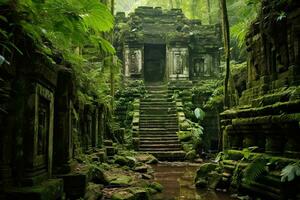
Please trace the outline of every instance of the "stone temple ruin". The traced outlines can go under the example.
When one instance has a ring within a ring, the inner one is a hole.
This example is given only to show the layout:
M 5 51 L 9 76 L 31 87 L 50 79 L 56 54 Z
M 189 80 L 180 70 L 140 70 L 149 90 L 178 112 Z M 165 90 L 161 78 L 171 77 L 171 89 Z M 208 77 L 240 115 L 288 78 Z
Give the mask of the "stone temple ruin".
M 117 50 L 118 57 L 123 61 L 123 73 L 125 82 L 135 80 L 142 80 L 146 83 L 148 94 L 146 98 L 140 99 L 139 107 L 136 111 L 133 124 L 133 132 L 136 133 L 137 150 L 144 151 L 151 153 L 161 159 L 184 159 L 185 153 L 178 141 L 177 131 L 190 131 L 186 128 L 182 128 L 182 124 L 187 123 L 183 110 L 183 106 L 187 103 L 192 103 L 192 95 L 191 90 L 194 82 L 216 79 L 221 73 L 220 63 L 221 31 L 219 25 L 202 25 L 200 20 L 192 20 L 186 18 L 181 9 L 162 10 L 160 7 L 139 7 L 126 18 L 125 13 L 117 13 L 116 17 L 115 38 L 115 46 Z M 210 142 L 217 144 L 218 127 L 215 120 L 210 120 L 210 127 L 205 127 L 214 142 Z M 182 93 L 180 98 L 175 100 L 171 98 L 174 93 L 179 91 Z M 212 119 L 217 119 L 216 113 L 207 113 Z M 187 94 L 182 94 L 183 90 Z
M 116 45 L 119 57 L 124 61 L 124 74 L 127 79 L 142 79 L 148 82 L 170 81 L 177 80 L 193 80 L 206 79 L 214 76 L 218 76 L 220 72 L 220 55 L 219 51 L 220 45 L 220 25 L 202 25 L 200 20 L 191 20 L 186 18 L 180 9 L 175 9 L 164 11 L 159 7 L 154 8 L 150 7 L 139 7 L 127 17 L 121 12 L 116 15 L 117 26 L 115 30 L 116 34 Z

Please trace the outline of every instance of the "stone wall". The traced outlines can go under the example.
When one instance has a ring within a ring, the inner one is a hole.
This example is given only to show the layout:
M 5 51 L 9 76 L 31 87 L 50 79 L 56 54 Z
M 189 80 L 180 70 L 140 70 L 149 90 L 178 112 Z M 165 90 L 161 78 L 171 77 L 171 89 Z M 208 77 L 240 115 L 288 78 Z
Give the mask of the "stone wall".
M 300 139 L 299 135 L 300 93 L 299 83 L 300 79 L 300 70 L 299 63 L 300 59 L 299 52 L 300 31 L 299 27 L 300 21 L 299 2 L 295 1 L 283 2 L 279 3 L 276 1 L 263 1 L 261 10 L 257 20 L 253 22 L 249 30 L 246 42 L 249 55 L 248 66 L 248 75 L 247 88 L 242 93 L 238 106 L 221 114 L 222 122 L 224 149 L 240 149 L 251 146 L 258 146 L 260 152 L 292 157 L 300 158 L 300 150 L 298 146 Z M 286 17 L 280 18 L 278 13 L 284 13 Z
M 27 49 L 27 54 L 23 56 L 16 54 L 11 65 L 4 64 L 0 66 L 0 88 L 1 92 L 0 113 L 0 141 L 1 145 L 0 156 L 0 199 L 32 199 L 35 194 L 40 199 L 58 199 L 63 198 L 63 186 L 62 176 L 72 172 L 71 162 L 79 151 L 83 153 L 88 152 L 92 152 L 102 147 L 104 138 L 108 138 L 108 134 L 110 130 L 108 125 L 110 116 L 107 106 L 96 102 L 88 105 L 84 105 L 78 101 L 76 90 L 76 86 L 74 82 L 75 76 L 71 65 L 63 63 L 55 64 L 48 62 L 46 57 L 35 52 L 33 42 L 24 35 L 26 43 L 17 45 L 21 48 Z M 74 141 L 76 137 L 78 141 Z

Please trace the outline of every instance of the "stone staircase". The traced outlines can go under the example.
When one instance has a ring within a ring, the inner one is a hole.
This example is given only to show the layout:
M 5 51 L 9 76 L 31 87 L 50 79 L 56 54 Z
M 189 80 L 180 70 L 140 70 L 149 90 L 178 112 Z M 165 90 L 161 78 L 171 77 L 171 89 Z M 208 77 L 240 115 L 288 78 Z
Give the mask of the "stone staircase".
M 181 150 L 181 145 L 179 141 L 176 133 L 179 129 L 177 117 L 176 104 L 172 101 L 171 97 L 168 93 L 167 85 L 157 84 L 159 85 L 148 85 L 147 87 L 148 95 L 143 99 L 141 99 L 140 106 L 140 117 L 139 130 L 140 138 L 139 151 L 150 153 L 152 154 L 160 160 L 183 160 L 185 156 L 185 152 Z

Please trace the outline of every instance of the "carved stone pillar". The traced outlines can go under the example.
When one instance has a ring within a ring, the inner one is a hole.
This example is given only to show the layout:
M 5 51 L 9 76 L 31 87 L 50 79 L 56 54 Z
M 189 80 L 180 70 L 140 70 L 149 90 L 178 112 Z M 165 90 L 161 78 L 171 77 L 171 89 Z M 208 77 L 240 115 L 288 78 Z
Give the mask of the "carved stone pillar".
M 99 131 L 98 132 L 99 126 L 99 108 L 97 104 L 96 103 L 95 108 L 93 112 L 92 121 L 92 147 L 98 147 L 99 139 L 98 137 Z
M 29 90 L 29 97 L 26 103 L 25 112 L 25 123 L 23 128 L 25 129 L 24 139 L 24 143 L 25 175 L 23 182 L 24 184 L 33 185 L 37 184 L 41 181 L 51 176 L 52 172 L 53 136 L 53 128 L 54 106 L 54 95 L 52 91 L 38 83 L 32 82 L 27 89 Z M 25 128 L 25 124 L 27 124 L 27 129 Z
M 127 44 L 124 49 L 124 71 L 125 77 L 130 78 L 140 78 L 142 77 L 143 63 L 143 48 L 142 46 L 138 47 L 129 47 Z
M 11 150 L 12 142 L 12 135 L 9 131 L 7 127 L 8 120 L 10 111 L 11 95 L 11 79 L 15 76 L 11 66 L 0 65 L 0 91 L 1 89 L 0 96 L 0 198 L 1 200 L 2 189 L 11 186 L 12 182 L 12 172 L 11 168 L 12 148 Z
M 73 130 L 72 121 L 72 112 L 73 106 L 72 102 L 73 96 L 73 80 L 72 82 L 73 76 L 71 70 L 66 68 L 62 68 L 58 73 L 58 78 L 57 87 L 55 95 L 55 109 L 54 142 L 55 144 L 53 148 L 54 150 L 54 170 L 55 174 L 62 174 L 70 172 L 70 160 L 72 157 L 73 148 L 72 141 L 72 128 Z

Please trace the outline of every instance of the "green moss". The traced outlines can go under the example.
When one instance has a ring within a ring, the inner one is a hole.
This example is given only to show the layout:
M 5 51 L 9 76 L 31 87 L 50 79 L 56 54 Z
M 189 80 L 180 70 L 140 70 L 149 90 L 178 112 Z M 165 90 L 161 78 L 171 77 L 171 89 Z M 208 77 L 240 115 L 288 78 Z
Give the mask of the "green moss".
M 114 177 L 114 179 L 109 182 L 109 184 L 114 185 L 131 185 L 132 183 L 132 178 L 129 176 L 118 174 Z
M 183 121 L 185 122 L 180 123 L 180 130 L 186 131 L 187 130 L 190 128 L 190 123 L 189 125 L 188 121 Z
M 191 131 L 179 131 L 177 134 L 179 138 L 180 141 L 185 142 L 192 140 L 192 135 Z
M 181 146 L 183 146 L 183 150 L 186 152 L 192 151 L 193 149 L 193 144 L 191 143 L 185 143 Z
M 118 164 L 122 166 L 129 164 L 128 163 L 128 161 L 124 156 L 116 155 L 114 157 L 114 163 Z
M 195 159 L 197 155 L 195 150 L 191 150 L 193 151 L 190 151 L 186 154 L 185 159 L 190 160 L 194 160 Z
M 163 190 L 163 186 L 159 183 L 157 182 L 153 182 L 149 184 L 148 187 L 153 189 L 157 191 L 157 192 L 161 192 Z
M 201 165 L 197 172 L 195 179 L 195 183 L 197 187 L 202 188 L 203 188 L 207 187 L 208 183 L 208 177 L 209 173 L 210 173 L 215 170 L 219 166 L 216 164 L 210 163 L 206 163 L 202 165 Z
M 118 191 L 118 192 L 113 194 L 111 198 L 113 200 L 134 200 L 134 194 L 133 194 L 128 191 L 124 190 L 125 191 Z

